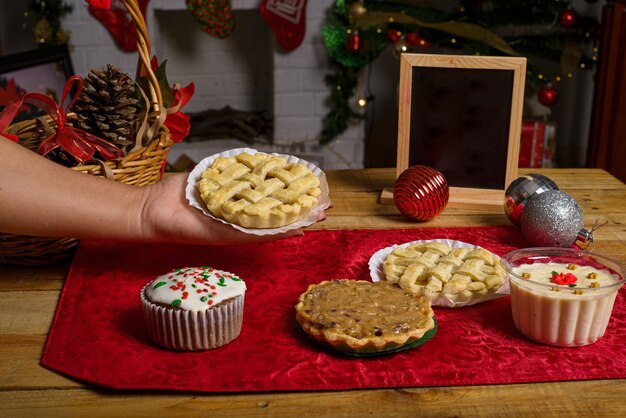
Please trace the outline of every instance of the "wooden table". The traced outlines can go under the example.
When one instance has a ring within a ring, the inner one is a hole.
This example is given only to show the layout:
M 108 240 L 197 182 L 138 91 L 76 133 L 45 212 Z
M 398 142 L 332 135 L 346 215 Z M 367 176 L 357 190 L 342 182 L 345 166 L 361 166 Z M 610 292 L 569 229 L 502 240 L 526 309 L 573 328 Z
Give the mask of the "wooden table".
M 239 416 L 259 415 L 274 416 L 462 416 L 626 416 L 626 380 L 615 380 L 459 387 L 437 387 L 292 393 L 261 393 L 230 395 L 214 395 L 181 393 L 129 392 L 105 390 L 77 382 L 41 367 L 39 360 L 69 266 L 63 265 L 51 267 L 0 267 L 3 299 L 0 305 L 0 416 L 64 416 L 114 417 L 129 416 Z M 511 225 L 502 210 L 476 211 L 447 208 L 439 218 L 425 223 L 414 223 L 400 214 L 393 205 L 381 205 L 376 201 L 382 188 L 393 184 L 394 173 L 393 169 L 370 169 L 366 170 L 332 171 L 327 173 L 334 207 L 328 211 L 328 218 L 314 229 L 421 227 L 446 227 L 478 225 Z M 546 175 L 577 200 L 584 210 L 586 227 L 590 228 L 596 221 L 609 222 L 595 232 L 595 251 L 611 256 L 626 264 L 626 185 L 604 171 L 597 169 L 546 169 L 532 171 Z

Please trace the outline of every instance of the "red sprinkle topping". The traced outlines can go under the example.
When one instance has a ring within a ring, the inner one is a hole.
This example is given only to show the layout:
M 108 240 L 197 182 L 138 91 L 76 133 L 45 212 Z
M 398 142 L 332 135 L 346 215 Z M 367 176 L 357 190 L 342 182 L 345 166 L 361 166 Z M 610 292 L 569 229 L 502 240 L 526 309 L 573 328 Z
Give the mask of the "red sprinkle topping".
M 561 273 L 553 272 L 552 275 L 551 282 L 552 282 L 559 285 L 568 285 L 577 283 L 578 277 L 571 273 Z
M 188 292 L 184 292 L 183 291 L 182 296 L 181 298 L 183 299 L 187 299 L 187 298 L 189 294 Z

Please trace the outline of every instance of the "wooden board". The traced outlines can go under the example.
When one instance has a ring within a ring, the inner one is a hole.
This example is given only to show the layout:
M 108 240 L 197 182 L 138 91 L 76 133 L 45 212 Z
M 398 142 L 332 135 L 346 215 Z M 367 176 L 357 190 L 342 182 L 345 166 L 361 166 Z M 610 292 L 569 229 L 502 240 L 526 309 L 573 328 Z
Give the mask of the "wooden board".
M 409 167 L 415 165 L 426 165 L 439 170 L 446 178 L 450 186 L 450 207 L 481 209 L 502 205 L 506 188 L 517 176 L 526 66 L 526 59 L 515 57 L 496 57 L 425 54 L 401 54 L 398 135 L 396 177 Z M 380 201 L 388 203 L 388 194 L 383 194 Z

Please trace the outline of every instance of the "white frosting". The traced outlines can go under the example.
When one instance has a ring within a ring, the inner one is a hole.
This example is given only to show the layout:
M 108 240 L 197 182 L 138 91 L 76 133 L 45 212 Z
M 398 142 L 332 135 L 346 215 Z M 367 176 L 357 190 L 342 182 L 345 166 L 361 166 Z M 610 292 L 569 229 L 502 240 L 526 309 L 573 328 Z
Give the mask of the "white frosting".
M 190 311 L 200 311 L 208 309 L 225 300 L 244 295 L 246 288 L 244 281 L 236 275 L 209 267 L 178 268 L 158 277 L 146 286 L 145 291 L 146 298 L 153 302 L 171 306 Z

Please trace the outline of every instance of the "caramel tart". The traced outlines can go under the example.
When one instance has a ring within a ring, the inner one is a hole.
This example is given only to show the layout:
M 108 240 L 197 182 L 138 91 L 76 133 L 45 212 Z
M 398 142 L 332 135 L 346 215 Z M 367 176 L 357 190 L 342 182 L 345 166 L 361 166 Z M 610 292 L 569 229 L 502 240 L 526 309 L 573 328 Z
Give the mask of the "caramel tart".
M 434 315 L 430 302 L 426 297 L 408 291 L 391 282 L 374 282 L 344 279 L 327 281 L 311 285 L 300 297 L 296 309 L 296 320 L 304 332 L 319 342 L 342 352 L 362 354 L 388 352 L 413 344 L 424 337 L 427 332 L 435 329 Z

